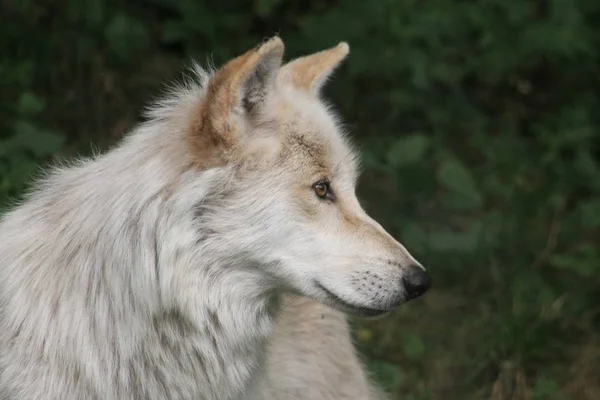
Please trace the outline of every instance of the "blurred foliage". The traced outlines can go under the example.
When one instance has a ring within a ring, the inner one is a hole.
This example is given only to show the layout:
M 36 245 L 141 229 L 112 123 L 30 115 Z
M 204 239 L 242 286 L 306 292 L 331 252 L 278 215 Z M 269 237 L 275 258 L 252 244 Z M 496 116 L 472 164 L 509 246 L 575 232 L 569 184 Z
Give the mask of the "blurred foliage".
M 289 57 L 319 50 L 345 40 L 351 44 L 351 57 L 328 86 L 328 94 L 360 144 L 365 168 L 360 194 L 369 212 L 404 243 L 430 270 L 436 286 L 429 294 L 379 321 L 356 321 L 357 340 L 376 379 L 397 399 L 600 399 L 600 24 L 600 3 L 596 0 L 380 0 L 228 1 L 206 0 L 87 0 L 1 0 L 0 5 L 0 203 L 20 194 L 39 164 L 58 156 L 90 152 L 90 142 L 104 148 L 135 123 L 142 105 L 153 98 L 190 58 L 219 64 L 277 32 L 285 39 Z

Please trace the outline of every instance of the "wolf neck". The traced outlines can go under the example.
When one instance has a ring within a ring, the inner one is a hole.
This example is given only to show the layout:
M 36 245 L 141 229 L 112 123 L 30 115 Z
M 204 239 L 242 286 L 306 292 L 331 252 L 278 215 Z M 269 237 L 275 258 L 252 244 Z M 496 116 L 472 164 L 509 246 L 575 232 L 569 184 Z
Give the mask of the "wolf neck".
M 181 298 L 179 307 L 165 310 L 157 315 L 153 333 L 147 337 L 145 345 L 155 354 L 159 348 L 160 357 L 153 357 L 144 352 L 140 364 L 147 364 L 147 359 L 156 360 L 186 359 L 189 363 L 184 365 L 179 361 L 174 365 L 159 361 L 154 366 L 154 370 L 180 368 L 179 373 L 187 377 L 186 382 L 194 382 L 188 391 L 201 399 L 222 399 L 237 398 L 252 380 L 263 361 L 267 339 L 272 333 L 275 316 L 279 308 L 279 299 L 276 294 L 258 290 L 260 283 L 255 277 L 230 265 L 212 265 L 194 279 L 190 279 L 183 293 L 190 293 L 188 298 Z M 146 385 L 159 381 L 158 377 L 152 377 Z M 141 398 L 147 398 L 151 394 L 143 391 Z
M 202 183 L 195 177 L 188 182 L 183 178 L 181 184 L 188 185 L 187 193 L 198 192 L 188 200 L 195 205 L 191 207 L 184 198 L 174 198 L 168 201 L 167 209 L 171 210 L 168 226 L 162 230 L 158 228 L 156 238 L 159 244 L 157 273 L 159 308 L 154 311 L 152 334 L 145 337 L 145 347 L 156 354 L 141 353 L 137 355 L 139 364 L 146 365 L 153 363 L 155 371 L 179 369 L 179 373 L 187 378 L 183 381 L 190 385 L 186 392 L 202 399 L 224 399 L 233 398 L 242 392 L 261 363 L 267 339 L 272 332 L 279 303 L 277 294 L 257 269 L 232 255 L 230 244 L 225 243 L 204 224 L 203 215 L 198 215 L 196 203 L 210 201 L 202 196 L 212 177 L 206 176 L 207 182 Z M 155 387 L 155 392 L 160 390 L 160 376 L 150 376 L 148 382 L 141 383 L 140 387 Z M 140 388 L 141 398 L 151 398 L 152 393 Z M 187 360 L 187 364 L 179 362 L 182 357 Z M 178 360 L 173 364 L 169 364 L 169 360 Z M 191 219 L 189 213 L 196 213 Z M 171 394 L 165 391 L 165 398 Z
M 17 360 L 37 359 L 42 353 L 53 372 L 79 370 L 79 398 L 89 398 L 95 392 L 102 398 L 127 398 L 132 391 L 139 398 L 169 398 L 180 392 L 185 398 L 228 399 L 241 392 L 260 362 L 263 346 L 272 329 L 278 303 L 277 297 L 252 267 L 247 268 L 213 240 L 204 239 L 195 224 L 194 205 L 205 196 L 210 186 L 219 176 L 206 172 L 201 178 L 185 163 L 169 155 L 160 145 L 159 132 L 132 137 L 124 146 L 93 162 L 60 172 L 49 178 L 31 200 L 7 217 L 0 232 L 20 232 L 20 235 L 1 236 L 0 267 L 5 275 L 0 287 L 0 299 L 11 312 L 3 323 L 4 337 L 12 337 Z M 186 186 L 181 194 L 173 185 Z M 23 382 L 34 390 L 36 382 Z
M 156 301 L 150 298 L 152 322 L 150 329 L 142 337 L 136 347 L 141 350 L 132 354 L 132 369 L 139 365 L 151 365 L 156 374 L 147 375 L 147 382 L 139 382 L 139 398 L 152 398 L 166 386 L 161 380 L 160 371 L 171 374 L 175 371 L 180 375 L 179 389 L 166 388 L 162 398 L 170 397 L 176 389 L 200 399 L 228 399 L 243 391 L 245 386 L 260 363 L 266 341 L 272 331 L 279 298 L 256 269 L 233 256 L 227 243 L 223 243 L 203 222 L 203 215 L 197 215 L 198 205 L 210 200 L 211 185 L 222 178 L 220 171 L 207 171 L 200 176 L 193 171 L 179 169 L 176 176 L 165 178 L 170 181 L 176 181 L 179 186 L 172 194 L 163 188 L 155 188 L 155 198 L 144 206 L 150 223 L 147 227 L 140 226 L 141 231 L 153 232 L 152 244 L 142 251 L 151 251 L 154 259 L 141 254 L 140 259 L 150 259 L 150 265 L 143 267 L 142 273 L 149 274 L 156 283 Z

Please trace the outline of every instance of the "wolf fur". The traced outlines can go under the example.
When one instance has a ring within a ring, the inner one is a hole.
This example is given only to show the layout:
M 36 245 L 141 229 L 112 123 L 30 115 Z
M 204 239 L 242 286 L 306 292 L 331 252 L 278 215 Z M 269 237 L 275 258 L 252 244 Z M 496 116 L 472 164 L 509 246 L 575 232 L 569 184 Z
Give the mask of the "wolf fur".
M 308 399 L 347 400 L 382 400 L 387 397 L 371 384 L 354 349 L 345 314 L 308 298 L 287 295 L 283 297 L 282 305 L 274 331 L 269 341 L 265 365 L 260 372 L 258 383 L 250 392 L 249 399 L 255 400 Z
M 355 154 L 342 134 L 335 116 L 319 97 L 319 88 L 349 51 L 346 44 L 281 65 L 284 45 L 277 36 L 209 74 L 197 68 L 197 80 L 173 89 L 172 94 L 149 111 L 147 121 L 136 128 L 116 147 L 105 154 L 48 172 L 24 202 L 5 215 L 0 224 L 0 400 L 143 399 L 366 399 L 373 392 L 353 350 L 345 317 L 338 311 L 371 316 L 388 311 L 412 297 L 406 282 L 409 271 L 423 270 L 408 252 L 362 210 L 354 194 L 356 176 Z

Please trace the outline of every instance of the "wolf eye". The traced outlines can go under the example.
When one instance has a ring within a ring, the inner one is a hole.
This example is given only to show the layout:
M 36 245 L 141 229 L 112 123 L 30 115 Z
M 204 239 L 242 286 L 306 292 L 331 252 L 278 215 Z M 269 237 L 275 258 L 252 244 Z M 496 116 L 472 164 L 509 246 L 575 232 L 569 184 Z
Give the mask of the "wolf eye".
M 319 198 L 324 199 L 335 200 L 335 196 L 334 196 L 330 186 L 330 183 L 326 181 L 319 181 L 313 185 L 313 188 L 316 194 Z

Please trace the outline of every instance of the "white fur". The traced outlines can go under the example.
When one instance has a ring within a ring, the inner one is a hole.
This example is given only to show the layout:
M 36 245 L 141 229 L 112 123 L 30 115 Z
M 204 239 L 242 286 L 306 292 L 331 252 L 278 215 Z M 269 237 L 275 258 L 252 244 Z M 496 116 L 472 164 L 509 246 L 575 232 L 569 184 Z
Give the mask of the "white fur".
M 402 268 L 381 261 L 391 258 L 413 264 L 411 256 L 362 211 L 354 196 L 355 172 L 352 153 L 329 111 L 319 101 L 285 86 L 270 94 L 270 102 L 283 102 L 290 105 L 281 117 L 290 131 L 264 133 L 267 138 L 276 134 L 282 147 L 299 126 L 317 133 L 337 164 L 333 177 L 339 197 L 344 197 L 347 209 L 361 225 L 354 231 L 344 228 L 339 211 L 319 208 L 320 221 L 305 222 L 289 189 L 295 182 L 294 155 L 279 165 L 275 160 L 251 173 L 232 165 L 199 171 L 188 148 L 186 122 L 202 101 L 211 75 L 200 71 L 200 83 L 173 88 L 173 94 L 148 113 L 150 120 L 133 131 L 120 145 L 103 155 L 51 172 L 22 204 L 4 216 L 0 224 L 0 400 L 57 399 L 196 399 L 217 400 L 250 398 L 255 399 L 363 399 L 371 390 L 351 345 L 344 316 L 313 301 L 298 308 L 280 307 L 282 293 L 296 292 L 346 311 L 345 305 L 336 304 L 314 285 L 318 281 L 349 303 L 390 310 L 402 296 Z M 348 385 L 349 394 L 324 388 L 311 368 L 317 366 Z M 323 313 L 328 317 L 312 330 L 293 325 L 293 318 L 304 313 L 306 322 Z M 362 279 L 373 287 L 389 285 L 374 293 L 362 290 L 356 285 Z M 288 390 L 299 385 L 314 385 L 306 394 Z M 301 365 L 296 356 L 307 351 L 312 361 Z M 338 343 L 341 347 L 328 358 L 325 353 Z M 327 335 L 339 335 L 339 340 L 330 343 Z M 339 372 L 348 369 L 349 384 Z

